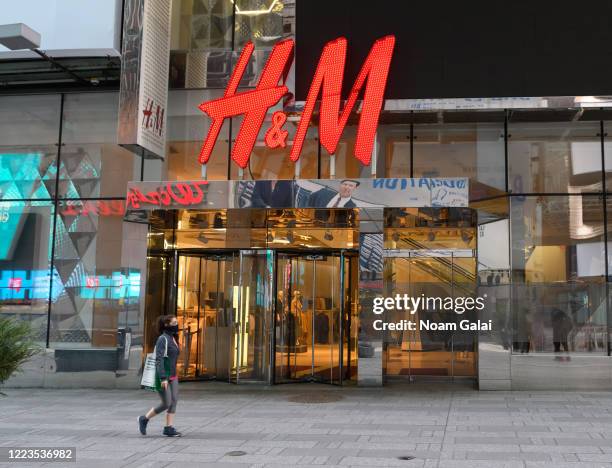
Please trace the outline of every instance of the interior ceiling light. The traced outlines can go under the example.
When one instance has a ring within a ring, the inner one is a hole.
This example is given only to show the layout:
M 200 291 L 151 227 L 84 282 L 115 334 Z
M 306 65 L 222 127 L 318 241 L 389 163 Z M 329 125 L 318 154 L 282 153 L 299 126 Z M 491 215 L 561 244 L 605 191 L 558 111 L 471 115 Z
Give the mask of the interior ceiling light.
M 235 6 L 235 10 L 237 15 L 252 16 L 256 16 L 263 15 L 271 13 L 277 4 L 279 4 L 280 0 L 273 0 L 268 8 L 264 8 L 257 10 L 241 10 L 234 0 L 230 0 Z

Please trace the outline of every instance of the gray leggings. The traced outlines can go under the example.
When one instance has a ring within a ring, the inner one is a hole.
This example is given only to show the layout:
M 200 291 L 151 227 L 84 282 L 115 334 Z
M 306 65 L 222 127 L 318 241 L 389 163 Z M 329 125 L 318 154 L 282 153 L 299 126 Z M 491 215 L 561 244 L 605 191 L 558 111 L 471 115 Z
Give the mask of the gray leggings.
M 168 413 L 173 414 L 176 412 L 176 407 L 178 399 L 178 379 L 173 380 L 169 381 L 168 385 L 165 390 L 163 388 L 158 392 L 162 401 L 161 400 L 161 404 L 154 408 L 155 415 L 167 410 Z

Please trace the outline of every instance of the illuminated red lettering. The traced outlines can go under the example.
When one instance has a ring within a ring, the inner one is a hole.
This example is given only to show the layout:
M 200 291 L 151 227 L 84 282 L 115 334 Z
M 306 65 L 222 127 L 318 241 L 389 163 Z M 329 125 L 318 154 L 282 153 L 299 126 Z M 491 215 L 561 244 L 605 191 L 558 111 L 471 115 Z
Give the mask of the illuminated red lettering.
M 264 138 L 265 142 L 268 147 L 273 149 L 279 147 L 286 147 L 286 139 L 288 135 L 288 131 L 282 129 L 283 126 L 287 119 L 287 117 L 285 113 L 281 111 L 276 111 L 272 116 L 272 125 L 266 133 Z
M 361 90 L 365 87 L 356 138 L 354 156 L 365 165 L 370 165 L 377 125 L 384 101 L 384 94 L 395 41 L 394 36 L 386 36 L 376 41 L 366 58 L 341 112 L 341 95 L 347 47 L 347 40 L 343 36 L 326 44 L 320 58 L 297 129 L 290 157 L 293 162 L 297 161 L 301 153 L 309 124 L 319 95 L 321 96 L 320 117 L 320 142 L 330 154 L 334 154 L 341 136 Z M 275 45 L 265 66 L 257 86 L 254 90 L 235 94 L 255 47 L 251 42 L 247 43 L 241 54 L 222 98 L 200 104 L 199 108 L 211 117 L 212 123 L 200 152 L 199 159 L 201 164 L 207 164 L 225 119 L 240 115 L 244 117 L 232 150 L 232 158 L 240 167 L 245 168 L 268 110 L 277 103 L 288 90 L 284 84 L 293 55 L 294 41 L 286 40 Z M 283 146 L 285 134 L 280 132 L 280 114 L 275 114 L 277 120 L 273 120 L 273 127 L 266 133 L 265 142 L 270 147 Z
M 313 79 L 296 133 L 290 156 L 292 161 L 297 161 L 300 155 L 317 98 L 321 92 L 319 132 L 321 144 L 330 154 L 334 154 L 343 131 L 363 85 L 367 80 L 356 138 L 354 156 L 366 166 L 370 163 L 379 116 L 384 102 L 384 93 L 395 40 L 394 36 L 387 36 L 375 42 L 358 75 L 340 116 L 341 93 L 347 46 L 347 38 L 341 37 L 328 43 L 324 48 Z
M 287 40 L 276 43 L 265 66 L 257 86 L 254 90 L 236 94 L 236 90 L 251 57 L 254 47 L 252 43 L 248 42 L 242 52 L 228 84 L 223 98 L 203 103 L 198 107 L 204 112 L 210 116 L 212 120 L 211 127 L 200 152 L 199 161 L 203 164 L 207 162 L 211 154 L 224 120 L 230 117 L 245 115 L 232 150 L 232 158 L 240 167 L 245 168 L 247 164 L 258 134 L 269 108 L 276 104 L 288 91 L 286 85 L 277 85 L 280 79 L 285 80 L 293 55 L 293 41 Z

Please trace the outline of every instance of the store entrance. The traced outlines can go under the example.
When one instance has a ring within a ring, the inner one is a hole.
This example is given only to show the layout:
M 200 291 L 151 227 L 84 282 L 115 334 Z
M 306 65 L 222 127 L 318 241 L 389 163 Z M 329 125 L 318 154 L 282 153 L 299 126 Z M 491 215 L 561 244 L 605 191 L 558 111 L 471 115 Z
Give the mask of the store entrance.
M 235 375 L 232 352 L 234 339 L 233 326 L 235 313 L 233 297 L 234 287 L 237 283 L 235 278 L 237 255 L 233 252 L 220 255 L 178 255 L 178 273 L 176 315 L 179 323 L 179 339 L 182 348 L 178 365 L 179 376 L 183 378 L 215 379 L 229 382 Z
M 322 252 L 320 253 L 278 253 L 276 264 L 275 352 L 275 383 L 299 382 L 312 381 L 334 384 L 340 384 L 352 375 L 355 356 L 351 356 L 352 347 L 350 341 L 354 334 L 351 328 L 351 311 L 353 296 L 350 279 L 355 273 L 350 270 L 357 266 L 345 252 Z
M 388 322 L 396 322 L 406 318 L 418 324 L 415 330 L 397 331 L 387 332 L 385 339 L 385 374 L 387 378 L 401 377 L 415 380 L 464 377 L 476 378 L 476 365 L 477 331 L 462 331 L 458 323 L 462 320 L 476 321 L 477 311 L 466 311 L 459 314 L 454 310 L 444 310 L 440 303 L 448 298 L 474 297 L 476 284 L 476 260 L 471 249 L 450 249 L 448 250 L 401 250 L 388 252 L 385 259 L 385 282 L 388 297 L 397 294 L 426 298 L 431 301 L 426 310 L 419 310 L 413 315 L 407 316 L 405 311 L 389 311 L 387 317 Z M 451 324 L 451 329 L 435 329 L 436 324 Z M 423 322 L 434 325 L 431 329 L 424 329 L 418 325 Z

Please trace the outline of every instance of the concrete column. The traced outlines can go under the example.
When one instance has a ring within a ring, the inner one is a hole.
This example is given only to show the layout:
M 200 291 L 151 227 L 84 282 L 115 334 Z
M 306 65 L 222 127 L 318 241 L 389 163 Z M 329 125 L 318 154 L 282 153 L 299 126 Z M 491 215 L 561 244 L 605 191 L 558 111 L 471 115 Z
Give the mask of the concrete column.
M 381 386 L 383 382 L 382 332 L 374 330 L 372 324 L 375 317 L 372 311 L 373 298 L 383 294 L 383 208 L 361 208 L 360 212 L 359 273 L 359 296 L 358 377 L 358 386 Z

